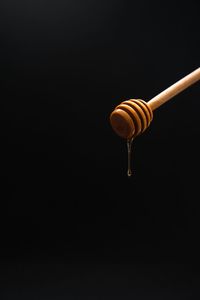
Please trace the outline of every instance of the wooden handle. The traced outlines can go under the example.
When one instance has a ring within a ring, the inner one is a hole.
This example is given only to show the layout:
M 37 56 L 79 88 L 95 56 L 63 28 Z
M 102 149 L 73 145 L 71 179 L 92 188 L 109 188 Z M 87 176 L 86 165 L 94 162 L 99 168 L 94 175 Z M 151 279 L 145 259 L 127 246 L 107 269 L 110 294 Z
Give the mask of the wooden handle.
M 169 87 L 165 90 L 150 100 L 148 103 L 152 110 L 154 110 L 159 107 L 163 104 L 168 101 L 175 96 L 184 90 L 191 85 L 200 80 L 200 68 L 197 68 L 197 69 L 180 80 L 176 82 L 176 83 Z

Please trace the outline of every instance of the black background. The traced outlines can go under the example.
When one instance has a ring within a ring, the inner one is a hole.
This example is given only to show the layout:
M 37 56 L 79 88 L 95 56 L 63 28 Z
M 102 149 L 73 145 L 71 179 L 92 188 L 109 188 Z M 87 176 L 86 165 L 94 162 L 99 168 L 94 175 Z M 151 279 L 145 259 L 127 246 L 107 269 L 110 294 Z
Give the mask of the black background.
M 199 1 L 120 1 L 80 0 L 52 1 L 42 0 L 28 1 L 0 0 L 1 84 L 0 94 L 1 180 L 1 272 L 1 299 L 199 299 L 200 290 L 199 253 L 199 131 L 200 87 L 197 83 L 157 110 L 152 125 L 134 144 L 133 166 L 134 176 L 128 180 L 126 174 L 126 143 L 113 132 L 109 123 L 109 116 L 114 107 L 122 101 L 132 98 L 141 98 L 147 101 L 160 92 L 199 66 L 200 41 L 199 36 Z

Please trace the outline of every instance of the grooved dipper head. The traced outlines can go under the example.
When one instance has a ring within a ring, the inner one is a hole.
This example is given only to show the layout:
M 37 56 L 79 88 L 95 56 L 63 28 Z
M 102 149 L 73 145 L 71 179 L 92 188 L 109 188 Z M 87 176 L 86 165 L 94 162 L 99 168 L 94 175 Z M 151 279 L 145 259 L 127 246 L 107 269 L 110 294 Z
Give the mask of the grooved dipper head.
M 119 136 L 126 139 L 130 139 L 137 136 L 146 130 L 147 128 L 150 124 L 153 118 L 153 113 L 150 106 L 144 101 L 139 99 L 130 99 L 130 100 L 122 102 L 121 104 L 117 106 L 111 114 L 110 117 L 110 122 L 113 129 Z

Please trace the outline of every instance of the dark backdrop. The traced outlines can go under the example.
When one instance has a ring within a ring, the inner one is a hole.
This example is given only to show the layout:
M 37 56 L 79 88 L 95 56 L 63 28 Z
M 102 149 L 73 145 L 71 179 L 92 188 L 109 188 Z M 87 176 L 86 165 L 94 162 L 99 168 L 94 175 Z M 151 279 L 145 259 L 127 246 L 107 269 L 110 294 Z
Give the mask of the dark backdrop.
M 199 66 L 200 41 L 199 36 L 199 1 L 135 1 L 73 0 L 59 1 L 42 0 L 28 1 L 0 0 L 0 75 L 1 79 L 0 100 L 0 142 L 1 154 L 0 158 L 1 236 L 1 299 L 90 299 L 170 299 L 199 299 L 199 259 L 199 135 L 200 85 L 197 83 L 157 110 L 152 125 L 134 144 L 133 166 L 134 176 L 128 180 L 126 173 L 126 143 L 113 132 L 109 123 L 109 115 L 117 104 L 130 98 L 141 98 L 147 101 L 167 87 Z

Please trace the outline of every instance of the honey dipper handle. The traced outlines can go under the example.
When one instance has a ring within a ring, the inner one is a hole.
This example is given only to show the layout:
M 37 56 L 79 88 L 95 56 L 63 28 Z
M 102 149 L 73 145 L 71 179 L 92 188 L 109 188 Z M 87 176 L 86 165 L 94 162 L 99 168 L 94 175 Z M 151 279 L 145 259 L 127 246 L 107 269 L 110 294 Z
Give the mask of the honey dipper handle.
M 148 105 L 150 105 L 151 109 L 154 110 L 184 90 L 191 85 L 200 80 L 200 68 L 198 68 L 183 78 L 178 81 L 174 84 L 153 98 L 148 102 Z

